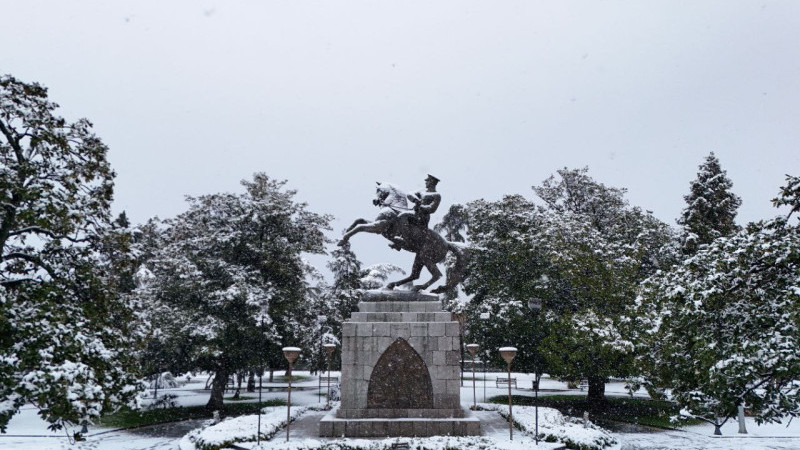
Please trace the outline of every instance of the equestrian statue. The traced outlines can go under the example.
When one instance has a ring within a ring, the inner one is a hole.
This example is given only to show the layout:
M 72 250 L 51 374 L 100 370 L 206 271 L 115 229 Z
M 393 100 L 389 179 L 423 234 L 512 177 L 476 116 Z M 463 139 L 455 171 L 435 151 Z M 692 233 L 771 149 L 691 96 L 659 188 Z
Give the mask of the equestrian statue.
M 343 247 L 352 236 L 360 232 L 380 234 L 390 241 L 390 248 L 397 250 L 406 250 L 416 254 L 410 275 L 406 278 L 388 283 L 385 288 L 389 289 L 419 279 L 423 267 L 427 268 L 432 277 L 428 282 L 411 287 L 415 291 L 425 290 L 441 278 L 442 274 L 436 265 L 444 260 L 448 252 L 453 252 L 455 259 L 455 265 L 448 273 L 446 283 L 431 292 L 441 293 L 453 288 L 461 281 L 466 263 L 466 256 L 463 250 L 455 244 L 446 240 L 439 234 L 428 227 L 430 217 L 439 207 L 442 198 L 435 188 L 440 179 L 429 174 L 425 180 L 426 191 L 408 195 L 390 183 L 377 182 L 375 205 L 382 207 L 376 219 L 370 222 L 362 218 L 357 219 L 347 230 L 338 245 Z M 413 203 L 413 208 L 409 208 L 408 202 Z

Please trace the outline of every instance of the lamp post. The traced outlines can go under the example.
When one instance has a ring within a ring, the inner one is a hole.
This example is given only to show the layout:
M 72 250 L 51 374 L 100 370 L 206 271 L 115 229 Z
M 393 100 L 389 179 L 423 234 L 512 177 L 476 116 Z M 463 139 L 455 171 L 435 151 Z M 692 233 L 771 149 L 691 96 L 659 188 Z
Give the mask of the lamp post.
M 288 386 L 287 409 L 286 439 L 287 443 L 289 440 L 290 422 L 291 414 L 290 416 L 291 402 L 292 373 L 293 364 L 300 355 L 301 349 L 297 347 L 285 347 L 281 350 L 283 350 L 284 355 L 287 360 L 289 364 L 289 382 Z
M 513 416 L 512 407 L 511 384 L 511 363 L 517 353 L 517 349 L 514 347 L 503 347 L 499 349 L 501 357 L 505 360 L 507 364 L 508 382 L 508 392 L 509 414 L 509 426 L 510 440 L 513 440 Z
M 327 361 L 327 369 L 328 373 L 327 380 L 327 407 L 330 408 L 330 377 L 331 379 L 330 372 L 330 361 L 332 354 L 336 347 L 336 345 L 332 343 L 328 343 L 323 345 L 326 353 Z
M 317 321 L 320 326 L 320 358 L 321 356 L 323 347 L 324 337 L 322 330 L 322 326 L 327 320 L 327 315 L 317 315 Z M 320 375 L 318 382 L 318 392 L 321 394 L 321 377 Z M 319 367 L 320 374 L 324 371 L 324 367 Z M 319 400 L 321 403 L 321 395 L 320 396 Z M 319 362 L 322 363 L 322 361 Z
M 538 424 L 538 398 L 539 382 L 540 380 L 537 368 L 534 366 L 534 381 L 535 399 L 534 403 L 535 409 L 535 440 L 537 446 L 539 441 Z M 531 311 L 538 314 L 542 308 L 542 300 L 538 298 L 533 298 L 528 301 L 528 306 Z
M 486 402 L 486 389 L 487 371 L 487 367 L 486 365 L 489 358 L 489 349 L 485 350 L 482 358 L 483 366 L 483 373 L 484 377 L 483 382 L 483 402 Z M 490 312 L 484 312 L 479 315 L 480 319 L 485 322 L 489 320 L 490 316 Z M 486 326 L 484 323 L 483 331 L 484 339 L 485 343 L 485 332 Z
M 475 355 L 480 345 L 472 343 L 465 346 L 471 355 L 472 359 L 472 364 L 473 386 L 473 392 L 474 404 L 473 409 L 477 411 L 476 396 L 476 389 L 475 366 Z M 485 384 L 485 379 L 484 382 Z
M 257 446 L 260 445 L 260 441 L 261 419 L 261 414 L 262 392 L 262 385 L 263 371 L 264 371 L 263 367 L 259 367 L 259 383 L 258 410 L 257 415 L 258 413 L 258 418 L 257 441 Z

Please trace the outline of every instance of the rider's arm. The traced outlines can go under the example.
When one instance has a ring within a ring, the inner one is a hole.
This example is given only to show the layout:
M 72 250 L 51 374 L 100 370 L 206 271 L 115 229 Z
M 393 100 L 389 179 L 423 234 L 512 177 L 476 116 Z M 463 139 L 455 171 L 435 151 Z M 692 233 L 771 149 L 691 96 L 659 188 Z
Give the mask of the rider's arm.
M 433 214 L 438 208 L 440 204 L 441 200 L 441 196 L 438 194 L 434 195 L 429 195 L 427 198 L 433 199 L 428 203 L 419 205 L 420 210 L 428 214 Z

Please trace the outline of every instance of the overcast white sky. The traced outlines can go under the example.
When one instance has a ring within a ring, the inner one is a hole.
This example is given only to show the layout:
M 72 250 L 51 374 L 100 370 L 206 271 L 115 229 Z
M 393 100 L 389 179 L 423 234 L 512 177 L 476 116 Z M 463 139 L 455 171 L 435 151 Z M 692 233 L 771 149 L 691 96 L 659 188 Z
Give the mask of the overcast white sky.
M 288 182 L 314 211 L 334 214 L 335 236 L 356 217 L 373 218 L 377 211 L 371 204 L 376 180 L 391 181 L 409 190 L 420 189 L 426 172 L 439 176 L 443 205 L 431 221 L 436 223 L 452 203 L 516 193 L 532 196 L 531 188 L 559 168 L 589 166 L 591 175 L 605 184 L 628 188 L 631 203 L 653 211 L 661 219 L 673 224 L 699 164 L 711 150 L 717 154 L 743 200 L 739 218 L 742 222 L 774 216 L 770 203 L 787 172 L 800 176 L 800 1 L 409 1 L 74 1 L 0 0 L 0 72 L 46 85 L 67 118 L 88 117 L 110 149 L 110 161 L 117 172 L 115 212 L 125 210 L 136 224 L 153 216 L 170 217 L 185 210 L 184 196 L 240 190 L 238 182 L 258 170 Z M 408 265 L 411 256 L 399 258 L 379 236 L 354 236 L 354 250 L 366 264 L 387 261 Z

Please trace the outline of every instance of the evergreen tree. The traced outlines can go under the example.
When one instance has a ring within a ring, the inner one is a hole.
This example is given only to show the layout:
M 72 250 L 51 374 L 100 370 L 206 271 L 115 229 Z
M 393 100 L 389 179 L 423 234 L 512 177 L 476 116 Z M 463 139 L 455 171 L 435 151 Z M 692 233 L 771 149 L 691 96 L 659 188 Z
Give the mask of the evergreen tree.
M 709 244 L 715 239 L 722 236 L 729 236 L 740 229 L 735 222 L 737 211 L 741 203 L 741 199 L 731 191 L 732 183 L 725 172 L 721 167 L 718 159 L 712 151 L 706 158 L 704 163 L 699 166 L 697 178 L 690 183 L 690 193 L 684 197 L 687 204 L 677 222 L 683 227 L 682 246 L 683 252 L 690 255 L 695 253 L 700 246 Z
M 434 230 L 439 233 L 444 233 L 445 238 L 451 242 L 465 242 L 465 238 L 462 233 L 466 230 L 467 224 L 467 215 L 464 206 L 457 204 L 453 204 L 448 211 L 442 218 L 441 222 L 434 226 Z
M 788 176 L 788 182 L 774 202 L 776 206 L 789 206 L 791 210 L 788 216 L 750 224 L 744 230 L 727 237 L 719 237 L 670 270 L 658 273 L 645 281 L 635 314 L 642 332 L 638 339 L 640 365 L 645 371 L 646 386 L 653 392 L 663 392 L 692 415 L 719 427 L 737 414 L 737 407 L 743 403 L 757 421 L 776 421 L 787 415 L 794 417 L 800 414 L 800 393 L 797 382 L 800 377 L 800 259 L 800 227 L 790 219 L 793 212 L 800 210 L 800 178 Z
M 395 265 L 387 263 L 377 263 L 362 269 L 359 281 L 362 289 L 381 289 L 388 281 L 390 275 L 397 273 L 400 275 L 405 275 L 405 271 L 401 268 Z
M 272 370 L 286 366 L 280 349 L 284 346 L 308 342 L 315 333 L 316 311 L 312 310 L 306 278 L 310 270 L 301 257 L 304 252 L 323 253 L 325 240 L 322 230 L 327 229 L 329 218 L 306 210 L 308 205 L 294 201 L 295 191 L 284 189 L 285 181 L 272 180 L 263 173 L 256 173 L 251 181 L 242 181 L 246 192 L 242 194 L 217 194 L 188 199 L 190 209 L 173 219 L 166 221 L 150 264 L 153 275 L 139 293 L 146 308 L 145 321 L 150 327 L 149 336 L 165 335 L 181 342 L 191 343 L 192 347 L 184 350 L 191 367 L 215 372 L 211 396 L 207 406 L 212 409 L 223 409 L 222 395 L 229 375 L 265 366 Z
M 359 290 L 362 289 L 361 279 L 362 275 L 361 263 L 350 249 L 350 244 L 348 243 L 343 246 L 339 247 L 332 252 L 333 259 L 328 263 L 328 267 L 331 271 L 333 275 L 333 284 L 331 288 L 332 297 L 335 305 L 336 315 L 336 320 L 339 324 L 343 321 L 349 318 L 351 313 L 357 311 L 357 305 L 361 297 Z M 335 334 L 340 335 L 340 329 L 337 329 Z
M 115 265 L 124 259 L 123 255 L 109 251 L 113 233 L 109 234 L 109 206 L 112 196 L 114 175 L 106 158 L 108 149 L 92 131 L 90 122 L 84 119 L 71 123 L 56 115 L 58 105 L 48 100 L 46 88 L 36 83 L 27 84 L 10 76 L 0 76 L 0 230 L 0 405 L 0 429 L 4 430 L 11 417 L 26 403 L 33 404 L 54 429 L 64 425 L 90 422 L 104 412 L 124 404 L 134 404 L 140 388 L 135 376 L 134 361 L 126 350 L 133 345 L 129 305 L 117 293 L 119 282 L 113 275 Z
M 437 224 L 433 227 L 434 231 L 444 234 L 445 239 L 451 242 L 465 243 L 466 241 L 464 234 L 467 228 L 467 213 L 466 208 L 462 205 L 454 204 L 442 218 L 441 222 Z M 445 303 L 445 307 L 450 311 L 462 294 L 458 285 L 443 292 Z M 448 253 L 444 262 L 448 274 L 454 272 L 456 264 L 456 259 L 454 253 Z M 461 252 L 468 253 L 468 249 L 465 245 Z
M 500 332 L 508 345 L 514 345 L 532 353 L 524 357 L 537 369 L 545 366 L 549 373 L 573 380 L 587 378 L 589 383 L 589 400 L 597 406 L 603 402 L 605 383 L 610 376 L 630 376 L 633 370 L 632 345 L 623 334 L 625 312 L 634 299 L 639 281 L 656 269 L 670 265 L 672 234 L 667 226 L 638 208 L 630 207 L 624 199 L 624 190 L 607 187 L 588 176 L 586 169 L 571 170 L 563 169 L 534 190 L 545 205 L 538 206 L 520 196 L 508 196 L 499 202 L 476 201 L 469 204 L 469 237 L 475 248 L 466 285 L 468 292 L 474 294 L 471 319 L 473 335 L 479 336 L 488 329 Z M 543 299 L 544 311 L 538 315 L 527 308 L 528 300 Z M 478 314 L 489 312 L 489 323 L 478 321 Z M 488 333 L 486 345 L 497 345 L 499 341 Z

